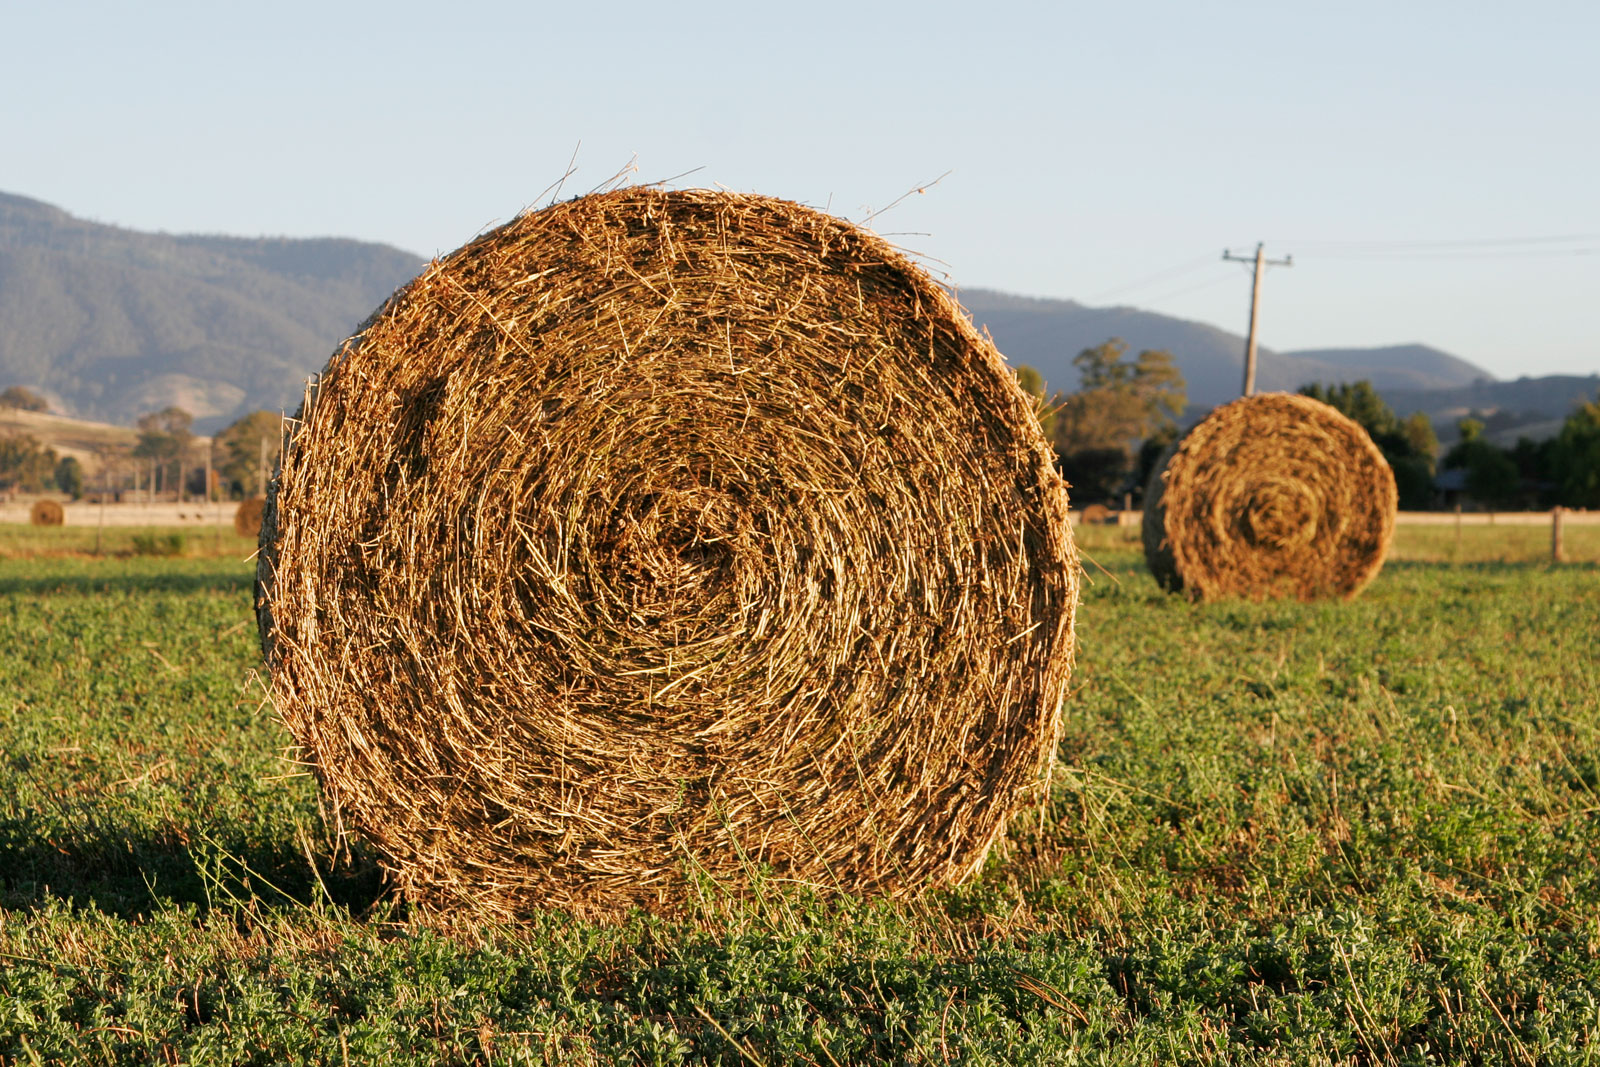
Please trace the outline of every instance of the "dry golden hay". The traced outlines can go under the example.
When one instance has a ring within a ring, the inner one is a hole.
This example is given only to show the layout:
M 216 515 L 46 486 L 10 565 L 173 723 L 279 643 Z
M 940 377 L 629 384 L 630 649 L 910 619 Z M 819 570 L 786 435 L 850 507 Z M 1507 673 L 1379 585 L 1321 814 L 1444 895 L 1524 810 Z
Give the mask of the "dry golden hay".
M 1161 585 L 1200 601 L 1230 596 L 1255 599 L 1284 596 L 1305 599 L 1354 595 L 1380 570 L 1394 527 L 1397 504 L 1395 481 L 1389 464 L 1361 426 L 1325 403 L 1298 395 L 1271 393 L 1246 397 L 1218 408 L 1183 436 L 1159 463 L 1147 489 L 1142 537 L 1148 564 Z
M 402 892 L 429 908 L 466 905 L 507 916 L 550 905 L 593 916 L 685 905 L 708 880 L 743 894 L 759 870 L 779 885 L 905 897 L 973 875 L 1013 812 L 1036 799 L 1053 755 L 1072 654 L 1078 573 L 1064 490 L 1027 396 L 944 290 L 875 234 L 794 203 L 750 195 L 634 188 L 593 195 L 524 215 L 468 244 L 398 291 L 333 358 L 298 415 L 264 517 L 258 605 L 276 705 L 342 820 L 373 842 Z
M 243 500 L 235 511 L 233 525 L 236 534 L 242 537 L 259 538 L 265 501 L 263 497 L 253 496 Z
M 49 499 L 39 499 L 33 504 L 30 510 L 30 524 L 36 526 L 60 526 L 64 524 L 65 516 L 64 508 L 59 502 Z
M 1110 524 L 1116 521 L 1114 514 L 1105 504 L 1092 504 L 1082 510 L 1082 522 L 1086 524 Z

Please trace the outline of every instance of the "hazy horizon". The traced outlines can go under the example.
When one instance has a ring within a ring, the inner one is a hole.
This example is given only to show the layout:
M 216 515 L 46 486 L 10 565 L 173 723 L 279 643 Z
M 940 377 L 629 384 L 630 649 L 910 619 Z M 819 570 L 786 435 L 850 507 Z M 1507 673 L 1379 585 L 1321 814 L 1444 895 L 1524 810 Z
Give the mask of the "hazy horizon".
M 450 11 L 410 4 L 281 5 L 268 12 L 176 5 L 152 11 L 105 4 L 20 8 L 7 15 L 15 53 L 0 72 L 11 106 L 0 117 L 7 157 L 0 186 L 87 219 L 147 231 L 377 240 L 428 257 L 545 198 L 577 155 L 562 196 L 600 185 L 637 156 L 634 179 L 763 191 L 869 223 L 960 287 L 1150 310 L 1243 333 L 1249 305 L 1248 270 L 1220 259 L 1223 249 L 1295 259 L 1265 277 L 1261 343 L 1279 350 L 1427 343 L 1501 376 L 1595 373 L 1600 360 L 1600 204 L 1591 189 L 1600 154 L 1592 108 L 1600 83 L 1586 48 L 1600 30 L 1600 8 L 1557 2 L 1524 6 L 1354 3 L 1333 14 L 1250 2 L 1215 11 L 1168 3 L 1085 10 L 1040 5 L 875 7 L 835 4 L 783 11 L 712 4 L 690 9 L 620 4 L 603 15 L 480 1 Z

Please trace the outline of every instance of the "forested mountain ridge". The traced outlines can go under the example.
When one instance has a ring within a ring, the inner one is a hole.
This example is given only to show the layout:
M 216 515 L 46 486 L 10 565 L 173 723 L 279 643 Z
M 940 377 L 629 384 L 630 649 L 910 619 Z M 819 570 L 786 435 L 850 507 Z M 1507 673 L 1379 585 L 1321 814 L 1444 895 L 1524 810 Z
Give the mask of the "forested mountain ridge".
M 187 408 L 207 426 L 221 425 L 249 409 L 292 406 L 303 378 L 323 365 L 332 349 L 397 286 L 418 273 L 422 258 L 384 245 L 340 239 L 243 238 L 142 233 L 80 219 L 36 200 L 0 193 L 0 383 L 27 385 L 45 394 L 60 412 L 128 425 L 142 413 L 173 404 Z
M 23 384 L 45 395 L 58 413 L 128 426 L 142 414 L 175 404 L 195 414 L 200 432 L 212 432 L 252 409 L 294 409 L 304 378 L 322 367 L 333 348 L 396 288 L 422 269 L 424 258 L 389 246 L 339 238 L 291 239 L 145 233 L 81 219 L 37 200 L 0 192 L 0 387 Z M 1036 299 L 976 288 L 957 292 L 979 326 L 987 328 L 1012 366 L 1031 365 L 1041 372 L 1050 391 L 1073 391 L 1079 382 L 1071 360 L 1082 350 L 1121 336 L 1133 352 L 1148 348 L 1169 349 L 1187 382 L 1190 415 L 1238 396 L 1244 338 L 1227 330 L 1128 307 L 1095 308 L 1066 300 Z M 1568 387 L 1540 392 L 1495 381 L 1483 368 L 1420 344 L 1368 349 L 1324 349 L 1294 352 L 1260 351 L 1258 388 L 1293 390 L 1309 383 L 1368 379 L 1404 413 L 1420 409 L 1443 419 L 1463 403 L 1494 409 L 1503 387 L 1512 391 L 1520 418 L 1565 416 Z M 1544 392 L 1563 401 L 1561 410 L 1544 411 Z M 1449 402 L 1432 403 L 1438 390 L 1451 390 Z

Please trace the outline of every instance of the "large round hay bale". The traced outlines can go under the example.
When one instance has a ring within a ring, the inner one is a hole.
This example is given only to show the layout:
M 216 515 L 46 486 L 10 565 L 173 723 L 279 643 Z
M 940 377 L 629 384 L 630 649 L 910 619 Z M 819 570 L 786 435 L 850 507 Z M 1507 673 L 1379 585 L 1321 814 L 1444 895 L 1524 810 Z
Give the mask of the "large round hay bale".
M 49 499 L 41 499 L 34 502 L 30 510 L 30 523 L 34 526 L 60 526 L 64 524 L 65 516 L 64 508 L 59 502 Z
M 719 192 L 631 189 L 581 198 L 517 218 L 436 263 L 387 302 L 333 358 L 300 412 L 263 520 L 259 609 L 277 709 L 315 768 L 340 820 L 369 837 L 405 894 L 432 907 L 464 904 L 509 915 L 547 904 L 589 915 L 683 904 L 713 882 L 737 889 L 764 869 L 776 885 L 906 896 L 973 875 L 1013 812 L 1037 797 L 1053 753 L 1071 660 L 1077 573 L 1065 492 L 1028 400 L 999 356 L 940 287 L 883 240 L 848 223 L 785 201 Z
M 243 500 L 235 511 L 233 525 L 236 534 L 242 537 L 259 538 L 265 501 L 263 497 L 253 496 Z
M 1380 569 L 1393 531 L 1397 506 L 1396 487 L 1390 466 L 1361 426 L 1328 405 L 1300 395 L 1270 393 L 1246 397 L 1216 409 L 1180 439 L 1157 466 L 1147 489 L 1143 520 L 1143 540 L 1147 562 L 1160 584 L 1194 599 L 1292 597 L 1304 599 L 1355 595 Z

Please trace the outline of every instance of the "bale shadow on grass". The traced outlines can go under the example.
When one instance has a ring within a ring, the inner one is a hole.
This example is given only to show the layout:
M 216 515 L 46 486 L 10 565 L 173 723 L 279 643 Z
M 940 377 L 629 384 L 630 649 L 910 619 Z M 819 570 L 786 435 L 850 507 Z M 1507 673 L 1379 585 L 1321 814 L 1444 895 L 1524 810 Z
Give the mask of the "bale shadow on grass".
M 210 592 L 228 594 L 249 595 L 253 589 L 254 573 L 218 574 L 175 573 L 54 575 L 49 577 L 21 576 L 0 577 L 0 596 L 60 593 L 86 595 L 158 593 L 190 594 Z
M 90 907 L 127 920 L 175 905 L 193 905 L 203 914 L 214 908 L 254 904 L 273 909 L 289 906 L 310 906 L 318 897 L 353 914 L 363 913 L 389 893 L 377 862 L 358 852 L 345 862 L 334 863 L 319 855 L 314 870 L 305 852 L 292 840 L 193 839 L 182 829 L 132 833 L 90 824 L 48 831 L 26 816 L 0 821 L 0 909 L 35 910 L 54 900 Z

